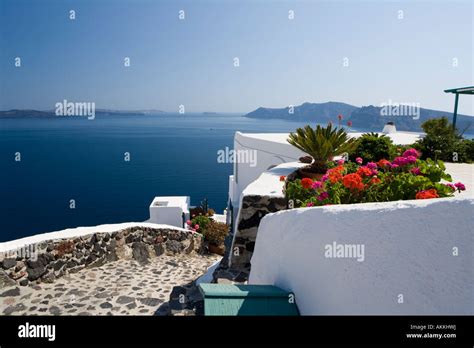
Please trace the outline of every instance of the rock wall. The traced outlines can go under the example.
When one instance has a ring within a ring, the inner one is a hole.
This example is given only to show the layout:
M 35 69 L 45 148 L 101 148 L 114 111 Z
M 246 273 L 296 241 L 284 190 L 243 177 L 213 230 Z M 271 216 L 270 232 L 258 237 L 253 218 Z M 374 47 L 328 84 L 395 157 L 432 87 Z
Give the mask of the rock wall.
M 242 197 L 242 203 L 238 221 L 237 222 L 237 229 L 232 248 L 230 251 L 230 265 L 232 270 L 246 273 L 248 277 L 250 271 L 250 263 L 254 250 L 259 225 L 262 218 L 267 214 L 287 209 L 287 200 L 283 197 L 273 197 L 252 195 L 248 195 Z
M 122 259 L 134 259 L 141 263 L 147 263 L 150 257 L 157 257 L 163 254 L 193 253 L 191 252 L 204 253 L 204 248 L 201 235 L 181 230 L 141 227 L 133 227 L 110 233 L 99 233 L 73 238 L 44 241 L 37 244 L 26 246 L 20 250 L 7 252 L 0 255 L 0 288 L 14 284 L 25 286 L 31 283 L 52 282 L 57 278 L 70 273 L 74 273 L 86 267 L 94 267 L 102 265 L 106 262 Z
M 280 180 L 281 175 L 290 178 L 294 176 L 297 169 L 306 164 L 296 163 L 284 163 L 262 173 L 259 178 L 246 187 L 241 196 L 240 206 L 233 237 L 232 246 L 229 250 L 229 260 L 228 265 L 221 264 L 213 278 L 224 278 L 239 282 L 243 282 L 247 280 L 250 273 L 251 264 L 251 260 L 254 250 L 260 221 L 268 214 L 288 209 L 288 203 L 283 191 L 285 182 Z

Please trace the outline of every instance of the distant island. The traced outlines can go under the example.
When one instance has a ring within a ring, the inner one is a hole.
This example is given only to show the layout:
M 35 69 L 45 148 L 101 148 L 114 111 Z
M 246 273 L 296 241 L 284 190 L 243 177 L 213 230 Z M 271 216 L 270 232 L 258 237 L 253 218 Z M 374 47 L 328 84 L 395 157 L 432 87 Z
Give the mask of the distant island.
M 304 103 L 298 106 L 279 108 L 269 108 L 261 107 L 244 115 L 244 117 L 269 120 L 274 119 L 279 119 L 326 124 L 330 121 L 337 125 L 339 123 L 338 115 L 342 115 L 341 125 L 346 125 L 349 120 L 353 129 L 380 131 L 387 122 L 394 122 L 398 130 L 405 131 L 421 131 L 421 124 L 428 119 L 445 116 L 452 119 L 452 112 L 420 108 L 416 108 L 416 114 L 402 115 L 389 113 L 385 114 L 382 106 L 367 106 L 357 107 L 343 102 L 330 102 L 321 103 Z M 14 109 L 6 111 L 0 111 L 0 118 L 52 118 L 57 117 L 54 110 L 46 111 L 27 109 Z M 144 116 L 176 114 L 154 109 L 134 110 L 125 110 L 97 109 L 95 112 L 97 116 Z M 457 122 L 457 128 L 462 132 L 474 133 L 474 116 L 458 115 Z M 216 115 L 216 112 L 202 112 L 200 113 L 187 113 L 191 115 Z
M 263 119 L 281 119 L 299 121 L 305 121 L 325 124 L 331 120 L 334 124 L 338 124 L 338 115 L 343 115 L 343 119 L 340 123 L 345 125 L 350 120 L 353 127 L 357 129 L 372 130 L 380 131 L 385 124 L 390 121 L 395 123 L 398 130 L 407 131 L 420 131 L 422 123 L 430 118 L 438 118 L 444 116 L 452 119 L 452 112 L 442 111 L 420 108 L 417 110 L 417 114 L 412 116 L 384 115 L 383 107 L 373 106 L 374 105 L 358 107 L 349 104 L 338 102 L 314 103 L 307 102 L 298 106 L 281 108 L 267 108 L 261 107 L 245 115 L 245 117 Z M 468 129 L 471 133 L 474 129 L 474 117 L 465 115 L 457 115 L 457 128 L 462 131 Z

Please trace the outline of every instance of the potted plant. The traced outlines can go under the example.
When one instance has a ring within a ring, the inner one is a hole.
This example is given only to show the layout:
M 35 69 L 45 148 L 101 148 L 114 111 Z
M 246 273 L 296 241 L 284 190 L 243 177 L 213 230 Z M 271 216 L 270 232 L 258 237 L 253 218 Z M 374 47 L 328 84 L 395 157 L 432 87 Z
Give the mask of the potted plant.
M 287 141 L 294 146 L 311 156 L 313 160 L 309 166 L 304 167 L 299 170 L 299 175 L 304 178 L 321 179 L 328 169 L 327 164 L 334 157 L 350 151 L 355 147 L 355 140 L 349 137 L 346 131 L 342 128 L 333 127 L 330 122 L 326 127 L 322 127 L 318 124 L 315 129 L 308 125 L 303 128 L 298 128 L 295 133 L 290 133 L 289 137 Z
M 224 223 L 217 222 L 212 220 L 208 225 L 204 233 L 204 238 L 208 241 L 209 245 L 208 246 L 209 252 L 214 253 L 220 255 L 224 255 L 225 251 L 224 240 L 228 233 L 229 227 Z

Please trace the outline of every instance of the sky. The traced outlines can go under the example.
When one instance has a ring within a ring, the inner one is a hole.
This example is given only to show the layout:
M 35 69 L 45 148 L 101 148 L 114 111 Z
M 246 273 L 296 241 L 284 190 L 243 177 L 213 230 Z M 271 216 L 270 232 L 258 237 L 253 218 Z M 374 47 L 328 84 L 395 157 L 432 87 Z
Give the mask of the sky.
M 473 1 L 327 1 L 213 0 L 174 1 L 114 0 L 79 1 L 61 0 L 0 0 L 0 110 L 17 109 L 51 110 L 59 101 L 94 102 L 97 108 L 125 110 L 154 109 L 175 112 L 184 104 L 186 111 L 201 112 L 206 111 L 247 113 L 261 106 L 278 108 L 309 102 L 341 101 L 358 106 L 386 103 L 419 103 L 421 107 L 452 112 L 455 96 L 443 93 L 444 89 L 474 85 L 474 58 Z M 459 113 L 474 115 L 474 97 L 461 95 Z M 16 57 L 21 58 L 21 67 L 15 67 Z M 70 10 L 75 10 L 75 20 L 70 19 Z M 130 57 L 130 66 L 125 66 L 125 57 Z M 182 9 L 185 15 L 185 20 L 178 18 Z

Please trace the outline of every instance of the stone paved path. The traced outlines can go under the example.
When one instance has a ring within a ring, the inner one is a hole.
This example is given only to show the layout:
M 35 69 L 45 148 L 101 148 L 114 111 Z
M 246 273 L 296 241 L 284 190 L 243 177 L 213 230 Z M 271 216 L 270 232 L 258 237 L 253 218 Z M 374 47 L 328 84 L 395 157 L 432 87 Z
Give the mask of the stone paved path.
M 197 256 L 183 255 L 173 256 L 164 255 L 150 259 L 150 263 L 142 265 L 133 260 L 122 260 L 108 263 L 100 267 L 85 269 L 58 279 L 54 283 L 23 287 L 13 286 L 0 290 L 0 314 L 5 315 L 153 315 L 161 304 L 168 301 L 170 293 L 174 286 L 187 284 L 205 273 L 208 267 L 221 258 L 217 255 Z

